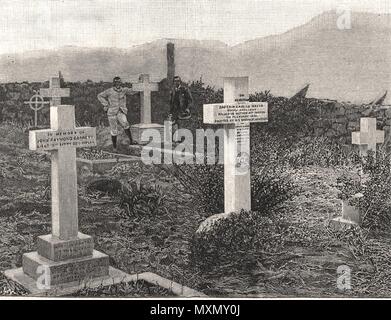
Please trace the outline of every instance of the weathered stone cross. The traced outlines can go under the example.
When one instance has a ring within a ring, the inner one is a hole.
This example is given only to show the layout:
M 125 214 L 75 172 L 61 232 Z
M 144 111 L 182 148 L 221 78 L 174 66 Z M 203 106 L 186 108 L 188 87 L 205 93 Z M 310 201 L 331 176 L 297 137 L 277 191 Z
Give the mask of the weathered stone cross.
M 141 120 L 139 124 L 135 124 L 131 126 L 131 129 L 133 140 L 138 143 L 141 144 L 148 142 L 144 137 L 143 133 L 147 131 L 147 136 L 149 135 L 148 132 L 151 129 L 159 131 L 162 137 L 164 134 L 164 126 L 159 124 L 151 123 L 151 95 L 152 91 L 158 91 L 158 83 L 150 82 L 150 78 L 148 74 L 141 74 L 139 77 L 139 83 L 132 83 L 132 89 L 135 91 L 141 92 Z
M 352 144 L 359 145 L 360 151 L 360 156 L 366 156 L 369 151 L 373 151 L 376 155 L 376 144 L 384 143 L 384 131 L 380 130 L 376 130 L 377 122 L 377 118 L 360 118 L 360 132 L 352 132 Z
M 69 97 L 70 95 L 70 89 L 68 88 L 61 88 L 60 85 L 60 78 L 58 77 L 51 77 L 49 81 L 49 88 L 41 88 L 40 91 L 40 95 L 43 97 L 51 98 L 51 106 L 61 105 L 61 98 L 64 97 Z
M 144 124 L 150 124 L 151 122 L 151 95 L 152 91 L 158 91 L 158 84 L 153 82 L 150 82 L 150 79 L 148 74 L 141 74 L 139 78 L 140 81 L 137 83 L 133 83 L 131 88 L 135 91 L 141 92 L 141 123 Z
M 268 122 L 268 107 L 266 102 L 248 102 L 248 77 L 230 77 L 224 79 L 224 103 L 220 104 L 210 104 L 204 105 L 204 123 L 213 124 L 224 124 L 224 180 L 225 214 L 242 210 L 251 210 L 250 158 L 250 122 Z

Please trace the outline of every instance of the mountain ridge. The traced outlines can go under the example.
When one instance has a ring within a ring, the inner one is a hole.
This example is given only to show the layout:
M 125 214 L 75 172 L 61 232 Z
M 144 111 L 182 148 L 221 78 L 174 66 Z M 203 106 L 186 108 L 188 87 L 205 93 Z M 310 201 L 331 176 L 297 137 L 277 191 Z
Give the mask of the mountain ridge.
M 334 11 L 328 11 L 303 24 L 280 34 L 254 39 L 232 46 L 218 40 L 173 39 L 165 38 L 126 48 L 112 48 L 102 47 L 94 48 L 71 46 L 64 46 L 57 49 L 31 51 L 15 55 L 5 54 L 0 55 L 1 82 L 22 81 L 43 81 L 60 70 L 67 81 L 101 80 L 110 81 L 114 75 L 119 75 L 125 79 L 134 81 L 139 73 L 150 73 L 153 80 L 158 81 L 166 76 L 166 42 L 175 43 L 175 57 L 177 74 L 187 81 L 202 78 L 205 83 L 218 87 L 222 86 L 222 76 L 250 75 L 250 89 L 254 91 L 271 90 L 272 94 L 288 96 L 292 95 L 307 83 L 311 84 L 308 96 L 364 103 L 372 100 L 382 92 L 391 89 L 391 79 L 388 71 L 391 66 L 391 14 L 352 13 L 352 27 L 348 30 L 339 30 L 336 23 L 338 16 Z M 389 96 L 385 103 L 391 103 Z

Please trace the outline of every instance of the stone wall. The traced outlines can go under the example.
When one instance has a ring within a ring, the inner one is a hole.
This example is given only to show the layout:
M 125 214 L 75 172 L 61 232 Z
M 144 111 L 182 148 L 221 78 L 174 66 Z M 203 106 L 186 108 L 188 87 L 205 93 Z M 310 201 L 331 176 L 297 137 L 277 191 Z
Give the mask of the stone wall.
M 391 126 L 391 106 L 371 107 L 367 105 L 354 105 L 345 103 L 333 102 L 328 102 L 323 104 L 319 104 L 319 111 L 317 119 L 314 121 L 313 132 L 315 136 L 325 136 L 337 139 L 343 143 L 347 144 L 351 144 L 351 132 L 360 130 L 360 117 L 373 117 L 377 118 L 377 130 L 385 130 L 386 143 L 389 139 Z

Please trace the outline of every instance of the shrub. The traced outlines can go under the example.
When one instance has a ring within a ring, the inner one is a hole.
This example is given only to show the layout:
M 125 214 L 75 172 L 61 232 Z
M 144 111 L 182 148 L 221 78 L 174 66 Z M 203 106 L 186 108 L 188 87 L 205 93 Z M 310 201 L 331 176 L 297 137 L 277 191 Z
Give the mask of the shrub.
M 129 183 L 130 188 L 123 186 L 120 191 L 120 207 L 123 208 L 126 215 L 130 217 L 135 216 L 150 215 L 154 215 L 159 214 L 165 212 L 165 206 L 164 206 L 166 198 L 161 187 L 157 184 L 151 185 L 146 185 L 138 181 L 133 181 Z
M 220 213 L 224 211 L 224 170 L 223 166 L 218 164 L 214 165 L 207 165 L 203 164 L 191 165 L 187 164 L 179 165 L 175 164 L 171 166 L 163 166 L 161 167 L 175 177 L 189 194 L 193 195 L 197 206 L 200 206 L 204 211 L 212 214 L 216 213 Z
M 271 214 L 284 205 L 284 202 L 292 199 L 297 194 L 298 190 L 291 178 L 290 174 L 286 172 L 279 166 L 274 163 L 263 167 L 252 174 L 251 179 L 251 191 L 252 209 L 263 214 Z M 252 171 L 256 171 L 255 167 Z
M 0 127 L 0 134 L 2 138 L 2 141 L 10 144 L 11 145 L 26 145 L 28 140 L 28 132 L 26 135 L 27 127 L 28 126 L 23 126 L 23 125 L 15 121 L 9 122 L 11 121 L 6 121 L 8 122 L 3 122 L 1 126 Z
M 227 264 L 236 266 L 242 268 L 248 267 L 248 263 L 256 263 L 257 257 L 260 252 L 275 252 L 280 249 L 282 244 L 281 231 L 281 225 L 269 217 L 261 216 L 258 212 L 241 210 L 243 211 L 232 214 L 215 222 L 208 231 L 197 233 L 192 238 L 190 245 L 191 252 L 190 257 L 191 262 L 199 267 L 207 269 L 214 266 Z
M 373 154 L 369 153 L 367 159 L 364 159 L 363 168 L 364 173 L 368 175 L 366 183 L 364 184 L 361 192 L 364 196 L 363 203 L 360 205 L 363 211 L 363 226 L 375 230 L 381 230 L 388 229 L 391 225 L 391 168 L 390 155 L 381 151 L 377 153 L 376 160 L 373 156 Z
M 164 166 L 165 170 L 169 172 L 176 177 L 183 187 L 188 193 L 193 195 L 197 206 L 201 207 L 209 215 L 224 212 L 224 166 L 219 164 L 211 165 L 203 164 L 191 165 L 185 164 L 181 165 Z M 290 200 L 296 193 L 296 188 L 292 181 L 291 176 L 275 163 L 260 168 L 255 166 L 251 170 L 251 190 L 252 210 L 267 214 L 281 207 L 285 201 Z
M 116 179 L 110 178 L 102 178 L 91 182 L 86 188 L 89 193 L 99 193 L 104 195 L 108 195 L 119 200 L 119 204 L 126 216 L 130 217 L 146 215 L 156 215 L 165 212 L 165 203 L 166 197 L 161 187 L 157 184 L 145 184 L 140 181 L 131 181 L 126 184 Z

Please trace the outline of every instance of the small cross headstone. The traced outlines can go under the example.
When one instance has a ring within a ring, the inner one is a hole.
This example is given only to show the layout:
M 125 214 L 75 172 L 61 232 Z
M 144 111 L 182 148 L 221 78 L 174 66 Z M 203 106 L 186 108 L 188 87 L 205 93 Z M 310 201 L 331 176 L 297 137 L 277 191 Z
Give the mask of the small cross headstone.
M 30 100 L 31 101 L 26 102 L 35 113 L 34 122 L 36 128 L 37 126 L 37 112 L 45 106 L 43 105 L 49 104 L 46 100 L 45 102 L 43 98 L 50 98 L 50 104 L 51 106 L 60 105 L 62 97 L 70 97 L 70 88 L 60 88 L 60 77 L 51 77 L 49 81 L 49 88 L 41 88 L 38 94 L 33 95 Z
M 61 98 L 64 97 L 69 97 L 70 95 L 70 89 L 68 88 L 61 88 L 60 85 L 60 78 L 58 77 L 51 77 L 49 81 L 49 88 L 44 88 L 40 89 L 40 94 L 42 97 L 46 97 L 51 99 L 51 106 L 60 105 L 61 103 Z
M 376 145 L 384 142 L 384 131 L 376 129 L 377 125 L 377 119 L 365 117 L 360 119 L 360 131 L 356 132 L 352 132 L 352 144 L 359 145 L 361 158 L 367 156 L 368 151 L 372 151 L 376 157 Z M 355 199 L 358 203 L 363 197 L 362 193 L 357 193 L 359 194 L 352 195 L 347 199 L 342 200 L 342 216 L 330 220 L 330 226 L 335 229 L 343 229 L 352 225 L 359 226 L 362 221 L 362 211 L 359 206 L 349 204 L 349 201 Z M 367 177 L 362 168 L 360 171 L 361 177 L 363 182 Z
M 248 102 L 248 77 L 230 77 L 224 79 L 224 103 L 220 104 L 210 104 L 204 105 L 204 123 L 213 124 L 224 124 L 224 192 L 225 214 L 242 210 L 251 210 L 250 159 L 250 122 L 268 122 L 268 107 L 266 102 Z
M 143 138 L 143 132 L 150 129 L 158 130 L 162 138 L 164 139 L 164 127 L 163 125 L 151 123 L 151 95 L 153 91 L 158 91 L 158 83 L 152 82 L 150 80 L 150 76 L 147 74 L 141 74 L 139 77 L 139 82 L 135 83 L 132 83 L 132 89 L 141 93 L 141 123 L 133 125 L 131 127 L 132 136 L 134 141 L 140 144 L 149 142 Z
M 352 132 L 352 144 L 359 145 L 360 151 L 360 156 L 366 156 L 369 151 L 373 151 L 376 155 L 376 145 L 384 142 L 384 131 L 376 129 L 377 123 L 376 118 L 360 118 L 360 132 Z
M 154 91 L 158 91 L 158 83 L 150 82 L 150 78 L 148 74 L 141 74 L 139 78 L 139 82 L 132 84 L 132 89 L 135 91 L 141 92 L 141 123 L 146 124 L 151 124 L 151 93 Z

